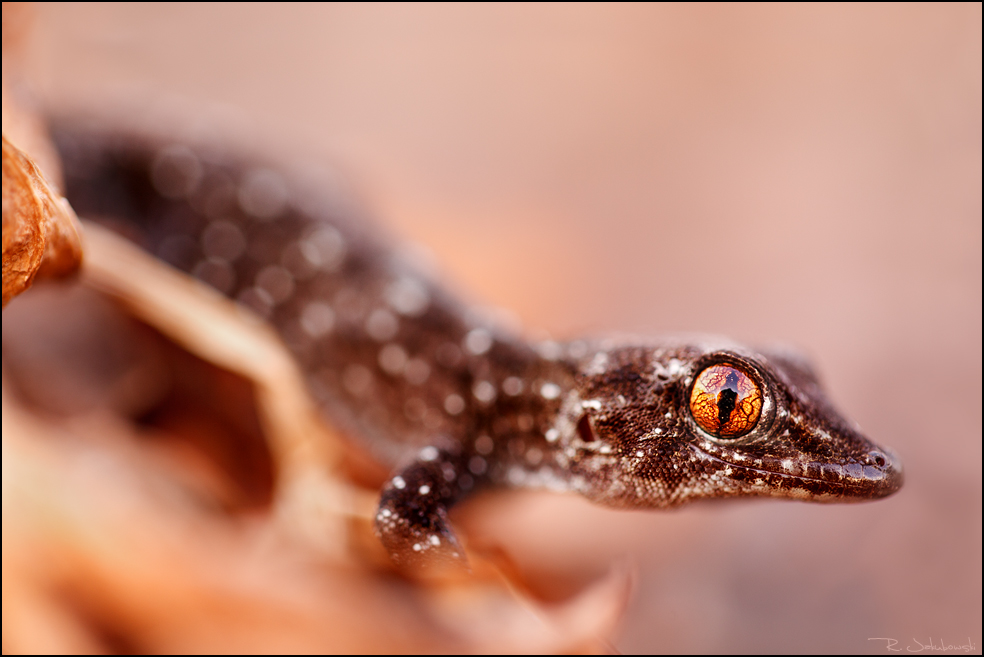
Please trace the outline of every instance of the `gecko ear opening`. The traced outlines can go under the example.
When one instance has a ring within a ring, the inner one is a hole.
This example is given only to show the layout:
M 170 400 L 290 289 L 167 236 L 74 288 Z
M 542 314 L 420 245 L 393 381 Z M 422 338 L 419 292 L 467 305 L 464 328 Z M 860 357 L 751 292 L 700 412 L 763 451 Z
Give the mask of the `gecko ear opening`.
M 597 436 L 592 426 L 589 416 L 585 413 L 578 422 L 577 429 L 580 439 L 586 443 L 591 443 L 597 441 Z

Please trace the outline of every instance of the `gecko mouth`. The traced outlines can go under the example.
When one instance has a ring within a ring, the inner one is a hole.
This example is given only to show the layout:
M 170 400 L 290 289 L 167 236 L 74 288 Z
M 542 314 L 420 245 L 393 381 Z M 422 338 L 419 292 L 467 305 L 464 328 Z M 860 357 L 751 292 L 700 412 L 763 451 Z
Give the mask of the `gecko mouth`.
M 714 462 L 729 480 L 741 484 L 742 493 L 797 498 L 802 498 L 805 491 L 819 501 L 848 498 L 857 500 L 874 499 L 889 496 L 898 490 L 904 481 L 900 458 L 891 451 L 879 448 L 872 449 L 866 456 L 867 463 L 854 462 L 843 465 L 828 463 L 797 464 L 790 460 L 764 459 L 761 465 L 752 466 L 738 463 L 710 454 L 695 446 L 690 446 L 701 460 Z

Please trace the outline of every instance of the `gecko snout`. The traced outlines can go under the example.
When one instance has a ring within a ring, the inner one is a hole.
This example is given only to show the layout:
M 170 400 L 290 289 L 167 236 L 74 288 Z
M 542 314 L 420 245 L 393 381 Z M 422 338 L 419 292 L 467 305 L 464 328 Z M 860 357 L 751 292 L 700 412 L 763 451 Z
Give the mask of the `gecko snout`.
M 885 497 L 895 492 L 901 487 L 904 478 L 901 460 L 895 452 L 886 448 L 878 448 L 870 451 L 865 455 L 865 463 L 863 469 L 863 475 L 865 479 L 875 484 L 872 497 Z

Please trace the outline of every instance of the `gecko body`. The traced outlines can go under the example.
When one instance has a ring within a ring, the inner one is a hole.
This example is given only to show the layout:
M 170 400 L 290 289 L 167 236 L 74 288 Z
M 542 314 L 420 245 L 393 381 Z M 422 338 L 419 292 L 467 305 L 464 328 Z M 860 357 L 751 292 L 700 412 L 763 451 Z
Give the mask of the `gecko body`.
M 611 339 L 532 343 L 458 300 L 402 250 L 395 247 L 331 195 L 281 169 L 234 158 L 225 152 L 123 131 L 63 129 L 56 133 L 64 161 L 68 197 L 81 217 L 138 226 L 139 241 L 152 253 L 236 300 L 272 324 L 301 365 L 310 390 L 326 417 L 395 469 L 382 491 L 375 529 L 394 561 L 409 569 L 464 563 L 464 553 L 449 523 L 448 508 L 480 488 L 529 487 L 575 492 L 604 505 L 632 508 L 666 508 L 696 499 L 760 496 L 816 501 L 849 501 L 884 497 L 902 484 L 901 464 L 895 454 L 871 442 L 829 404 L 809 366 L 794 355 L 755 350 L 718 339 Z

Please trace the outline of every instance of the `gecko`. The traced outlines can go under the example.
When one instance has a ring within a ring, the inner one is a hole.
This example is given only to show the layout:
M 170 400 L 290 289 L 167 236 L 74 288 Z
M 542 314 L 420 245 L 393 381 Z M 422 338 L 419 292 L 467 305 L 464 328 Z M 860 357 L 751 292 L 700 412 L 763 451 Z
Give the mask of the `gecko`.
M 381 490 L 374 530 L 395 564 L 409 572 L 468 567 L 465 551 L 448 518 L 449 508 L 480 490 L 501 487 L 568 491 L 610 507 L 664 509 L 695 500 L 756 496 L 819 502 L 863 501 L 889 496 L 900 488 L 904 479 L 898 455 L 868 439 L 830 404 L 809 362 L 791 351 L 750 348 L 721 338 L 607 338 L 534 342 L 452 295 L 431 271 L 317 179 L 230 151 L 154 134 L 114 129 L 62 125 L 54 132 L 63 160 L 67 197 L 81 218 L 136 226 L 135 238 L 152 254 L 228 296 L 271 324 L 301 366 L 309 391 L 325 418 L 394 470 Z

